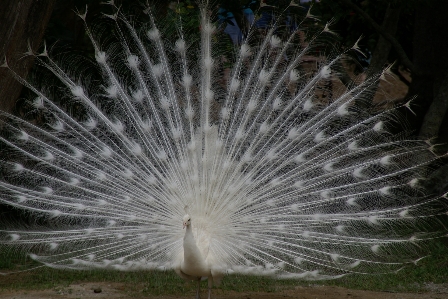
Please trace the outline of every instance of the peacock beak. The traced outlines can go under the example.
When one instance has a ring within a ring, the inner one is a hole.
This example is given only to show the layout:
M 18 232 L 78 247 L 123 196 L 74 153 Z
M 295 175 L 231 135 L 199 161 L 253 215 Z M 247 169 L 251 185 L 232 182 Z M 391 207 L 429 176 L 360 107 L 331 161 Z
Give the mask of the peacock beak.
M 183 229 L 185 229 L 186 225 L 185 221 L 183 224 Z

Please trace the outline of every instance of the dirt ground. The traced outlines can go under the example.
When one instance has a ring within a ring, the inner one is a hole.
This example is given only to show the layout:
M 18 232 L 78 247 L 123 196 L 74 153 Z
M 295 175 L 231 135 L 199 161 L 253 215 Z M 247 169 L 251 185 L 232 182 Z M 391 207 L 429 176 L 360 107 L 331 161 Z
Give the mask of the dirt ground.
M 422 293 L 399 293 L 352 290 L 339 287 L 327 286 L 319 286 L 297 287 L 295 289 L 285 290 L 273 293 L 253 292 L 239 292 L 223 291 L 219 289 L 214 289 L 212 296 L 215 299 L 281 299 L 293 298 L 300 299 L 336 299 L 347 298 L 354 299 L 356 298 L 363 299 L 443 299 L 448 298 L 448 283 L 441 285 L 427 285 L 428 292 Z M 195 294 L 185 294 L 181 296 L 164 295 L 162 296 L 154 296 L 146 294 L 139 294 L 139 290 L 130 293 L 125 291 L 124 284 L 118 283 L 84 283 L 71 285 L 67 287 L 56 288 L 47 290 L 7 291 L 0 291 L 0 298 L 5 299 L 30 299 L 89 298 L 107 299 L 130 298 L 143 299 L 143 298 L 166 299 L 195 298 Z M 206 290 L 202 290 L 201 298 L 207 298 Z

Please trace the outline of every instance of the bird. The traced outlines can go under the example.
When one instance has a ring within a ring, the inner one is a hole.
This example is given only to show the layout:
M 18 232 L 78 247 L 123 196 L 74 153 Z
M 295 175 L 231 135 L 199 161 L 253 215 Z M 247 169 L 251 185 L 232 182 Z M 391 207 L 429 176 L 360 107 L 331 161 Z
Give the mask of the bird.
M 179 12 L 168 12 L 179 20 L 175 29 L 158 19 L 153 6 L 144 8 L 144 24 L 124 14 L 113 1 L 107 1 L 112 14 L 104 14 L 103 27 L 92 29 L 86 20 L 87 10 L 79 13 L 94 51 L 90 57 L 55 56 L 46 48 L 33 55 L 44 80 L 20 78 L 6 59 L 2 66 L 28 90 L 27 113 L 19 116 L 0 111 L 2 157 L 0 164 L 0 203 L 24 213 L 30 220 L 28 224 L 13 222 L 1 223 L 0 246 L 20 249 L 41 265 L 58 269 L 111 269 L 119 271 L 173 270 L 183 279 L 198 282 L 197 299 L 202 279 L 208 279 L 208 297 L 224 276 L 235 273 L 312 280 L 339 278 L 346 275 L 395 272 L 420 259 L 427 240 L 443 235 L 431 223 L 444 213 L 446 195 L 426 194 L 422 183 L 438 159 L 430 142 L 416 139 L 409 132 L 396 132 L 405 123 L 399 111 L 411 108 L 412 100 L 394 105 L 378 105 L 368 111 L 358 104 L 371 100 L 380 80 L 390 80 L 388 71 L 343 85 L 338 77 L 351 52 L 359 51 L 356 45 L 347 49 L 338 48 L 329 25 L 311 31 L 306 43 L 300 42 L 300 33 L 306 24 L 318 23 L 310 11 L 299 26 L 282 26 L 282 17 L 272 18 L 272 23 L 261 31 L 253 24 L 232 53 L 224 53 L 219 46 L 220 28 L 213 20 L 213 10 L 204 2 L 200 2 L 199 26 L 188 30 Z
M 198 285 L 196 298 L 200 298 L 200 284 L 202 277 L 206 277 L 208 280 L 208 298 L 211 299 L 211 289 L 214 284 L 218 286 L 225 272 L 215 264 L 212 255 L 209 256 L 209 240 L 206 238 L 201 238 L 196 241 L 192 231 L 191 218 L 187 213 L 183 218 L 183 226 L 186 230 L 183 241 L 183 260 L 182 257 L 177 261 L 179 262 L 175 268 L 175 271 L 178 275 L 186 280 L 198 280 Z

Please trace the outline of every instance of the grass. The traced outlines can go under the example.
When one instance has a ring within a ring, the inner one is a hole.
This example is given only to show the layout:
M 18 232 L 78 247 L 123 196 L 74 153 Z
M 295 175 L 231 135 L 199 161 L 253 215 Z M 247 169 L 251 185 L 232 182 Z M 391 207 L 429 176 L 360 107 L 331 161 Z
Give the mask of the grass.
M 437 241 L 432 246 L 433 250 L 430 256 L 422 260 L 416 265 L 409 266 L 395 274 L 375 275 L 350 275 L 336 280 L 316 281 L 278 280 L 266 277 L 257 277 L 237 275 L 230 275 L 225 277 L 220 288 L 224 291 L 249 292 L 274 292 L 284 289 L 290 289 L 300 285 L 324 285 L 339 286 L 352 289 L 358 289 L 378 291 L 401 292 L 424 292 L 426 283 L 442 284 L 448 282 L 448 247 L 447 242 Z M 66 287 L 75 283 L 100 282 L 119 283 L 123 284 L 123 290 L 131 293 L 137 290 L 146 295 L 156 295 L 167 294 L 176 295 L 188 293 L 194 293 L 197 284 L 183 281 L 172 271 L 161 272 L 157 271 L 122 272 L 107 270 L 75 271 L 53 269 L 45 267 L 41 267 L 35 270 L 0 276 L 0 290 L 31 290 L 52 289 Z M 0 261 L 0 273 L 38 265 L 15 252 L 3 252 Z

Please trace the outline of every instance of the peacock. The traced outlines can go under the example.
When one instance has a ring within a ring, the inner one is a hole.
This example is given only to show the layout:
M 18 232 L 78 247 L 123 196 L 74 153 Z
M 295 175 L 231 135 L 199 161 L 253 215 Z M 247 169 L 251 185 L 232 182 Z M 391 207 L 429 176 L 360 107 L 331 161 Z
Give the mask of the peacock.
M 422 183 L 437 158 L 432 145 L 397 130 L 404 122 L 399 109 L 411 109 L 411 101 L 395 105 L 379 105 L 367 110 L 362 103 L 371 102 L 379 81 L 391 79 L 388 70 L 368 78 L 342 83 L 339 76 L 353 55 L 360 51 L 358 43 L 347 49 L 338 49 L 330 25 L 318 27 L 311 8 L 303 20 L 294 24 L 285 11 L 273 17 L 265 27 L 256 26 L 257 19 L 247 23 L 242 36 L 232 47 L 222 48 L 223 27 L 230 23 L 216 21 L 214 8 L 201 2 L 198 27 L 187 29 L 176 5 L 167 12 L 178 20 L 174 29 L 172 22 L 156 21 L 156 9 L 148 5 L 144 11 L 145 23 L 125 15 L 112 0 L 104 4 L 113 12 L 104 15 L 103 25 L 91 28 L 86 20 L 87 10 L 79 13 L 94 51 L 90 57 L 53 56 L 46 46 L 35 56 L 42 80 L 24 79 L 5 60 L 2 66 L 28 89 L 27 112 L 19 116 L 1 112 L 0 202 L 19 211 L 32 220 L 27 223 L 5 222 L 0 232 L 1 245 L 23 250 L 32 259 L 47 267 L 80 270 L 100 268 L 124 271 L 173 270 L 182 278 L 198 282 L 198 299 L 201 280 L 208 279 L 208 299 L 213 285 L 218 285 L 225 275 L 233 273 L 313 280 L 338 278 L 349 274 L 390 273 L 419 260 L 426 240 L 443 234 L 434 232 L 433 220 L 445 213 L 444 196 L 426 195 Z M 289 8 L 300 9 L 292 1 Z

